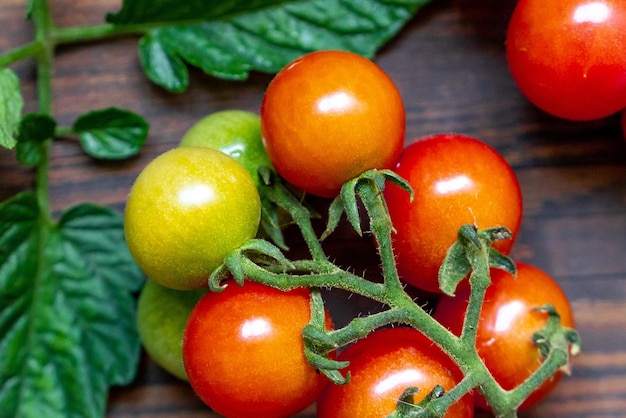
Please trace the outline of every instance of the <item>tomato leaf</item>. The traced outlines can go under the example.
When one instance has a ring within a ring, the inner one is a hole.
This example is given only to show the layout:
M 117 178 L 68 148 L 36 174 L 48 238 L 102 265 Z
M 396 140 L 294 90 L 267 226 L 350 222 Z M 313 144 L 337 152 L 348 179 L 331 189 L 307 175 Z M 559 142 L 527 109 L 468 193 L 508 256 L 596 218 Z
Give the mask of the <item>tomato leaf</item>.
M 106 20 L 117 25 L 147 22 L 170 22 L 149 30 L 139 43 L 139 59 L 146 74 L 154 83 L 174 92 L 183 92 L 188 87 L 189 79 L 186 63 L 199 68 L 208 74 L 225 79 L 238 80 L 246 79 L 251 71 L 274 73 L 299 56 L 315 50 L 328 49 L 348 50 L 370 57 L 400 29 L 427 0 L 406 0 L 402 1 L 364 0 L 356 4 L 349 0 L 269 1 L 238 1 L 206 3 L 200 0 L 187 2 L 184 7 L 172 0 L 126 0 L 120 12 L 108 16 Z
M 0 146 L 11 149 L 15 146 L 16 142 L 15 136 L 17 135 L 20 121 L 22 108 L 24 103 L 20 88 L 19 79 L 15 73 L 9 69 L 0 69 Z
M 73 131 L 79 134 L 81 144 L 86 153 L 97 159 L 118 160 L 130 157 L 138 153 L 147 139 L 149 128 L 148 124 L 142 117 L 130 111 L 112 107 L 104 109 L 92 111 L 81 116 L 73 123 Z
M 123 0 L 121 9 L 116 13 L 109 13 L 106 18 L 109 23 L 124 24 L 177 21 L 182 20 L 209 20 L 220 19 L 237 14 L 263 9 L 286 2 L 282 0 L 233 0 L 217 2 L 207 2 L 203 0 L 188 1 L 182 2 L 178 0 Z
M 50 116 L 42 114 L 31 114 L 24 115 L 24 117 L 20 122 L 16 148 L 16 154 L 19 161 L 24 164 L 30 166 L 35 166 L 41 161 L 41 143 L 46 140 L 53 138 L 56 126 L 56 122 Z
M 73 207 L 64 213 L 57 224 L 41 221 L 36 197 L 31 193 L 22 193 L 0 205 L 0 336 L 0 408 L 3 416 L 62 418 L 67 417 L 100 417 L 104 415 L 109 386 L 128 383 L 133 377 L 137 368 L 140 346 L 134 318 L 135 303 L 132 293 L 139 289 L 144 278 L 134 263 L 124 242 L 122 216 L 108 209 L 88 204 Z

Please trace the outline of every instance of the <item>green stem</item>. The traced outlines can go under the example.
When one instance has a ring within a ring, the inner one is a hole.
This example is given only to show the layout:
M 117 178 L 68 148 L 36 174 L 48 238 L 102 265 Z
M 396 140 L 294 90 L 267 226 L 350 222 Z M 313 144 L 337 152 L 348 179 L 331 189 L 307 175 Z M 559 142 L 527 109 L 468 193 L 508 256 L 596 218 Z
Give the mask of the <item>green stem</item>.
M 488 252 L 484 249 L 480 250 L 474 260 L 474 266 L 470 278 L 471 291 L 465 317 L 461 336 L 461 340 L 464 345 L 469 348 L 474 349 L 476 344 L 478 325 L 487 288 L 483 283 L 488 282 L 490 272 L 488 262 Z
M 351 320 L 349 324 L 342 328 L 332 331 L 328 333 L 338 347 L 344 346 L 366 336 L 374 330 L 386 325 L 402 323 L 407 319 L 408 314 L 404 309 L 396 308 L 390 308 L 390 309 L 363 317 L 358 317 Z
M 490 405 L 495 413 L 496 417 L 515 417 L 515 412 L 519 406 L 529 395 L 567 363 L 569 358 L 567 351 L 560 349 L 556 349 L 551 351 L 549 355 L 537 370 L 522 383 L 512 390 L 508 391 L 502 389 L 499 385 L 495 385 L 490 382 L 482 388 L 491 403 Z
M 388 306 L 399 308 L 408 315 L 401 322 L 409 324 L 419 330 L 430 338 L 445 351 L 454 358 L 458 358 L 459 349 L 459 339 L 455 336 L 412 300 L 405 291 L 399 277 L 396 265 L 391 236 L 393 228 L 392 222 L 381 190 L 375 180 L 359 183 L 357 190 L 363 202 L 370 219 L 370 227 L 375 238 L 382 264 L 385 292 L 385 302 Z
M 23 59 L 31 57 L 37 55 L 41 49 L 40 43 L 34 41 L 15 48 L 6 52 L 0 56 L 0 68 L 8 65 Z
M 48 115 L 52 115 L 52 83 L 55 45 L 50 39 L 49 33 L 54 29 L 54 24 L 51 18 L 48 2 L 44 0 L 34 0 L 32 13 L 35 30 L 35 41 L 38 46 L 36 55 L 37 61 L 37 89 L 39 104 L 39 112 Z M 48 139 L 41 144 L 41 158 L 37 168 L 36 193 L 42 219 L 42 224 L 49 225 L 52 221 L 49 191 L 49 177 L 48 177 L 50 154 L 52 139 Z
M 476 380 L 473 374 L 468 374 L 454 387 L 448 391 L 445 395 L 440 398 L 433 400 L 431 408 L 438 414 L 436 415 L 443 417 L 448 408 L 458 401 L 472 390 L 476 385 Z
M 245 276 L 254 281 L 283 290 L 290 290 L 299 287 L 337 288 L 362 295 L 373 300 L 385 303 L 385 294 L 383 286 L 369 281 L 359 276 L 352 274 L 337 267 L 330 263 L 321 263 L 311 260 L 304 260 L 292 262 L 298 271 L 307 271 L 311 273 L 277 272 L 269 271 L 246 258 L 241 261 Z
M 151 29 L 164 25 L 154 24 L 149 24 L 117 25 L 110 24 L 56 28 L 53 35 L 57 45 L 88 42 L 103 40 L 109 38 L 119 37 L 131 35 L 142 35 Z
M 279 206 L 286 210 L 298 226 L 305 242 L 313 259 L 318 262 L 333 265 L 328 261 L 319 239 L 315 232 L 311 222 L 311 215 L 309 211 L 282 183 L 280 179 L 275 175 L 270 184 L 265 187 L 261 192 L 265 195 Z
M 357 187 L 357 191 L 363 202 L 369 217 L 371 230 L 375 238 L 382 265 L 382 272 L 386 289 L 391 300 L 399 300 L 410 299 L 403 289 L 397 270 L 392 244 L 392 240 L 391 236 L 393 228 L 386 204 L 382 196 L 382 192 L 374 180 L 360 183 Z
M 58 126 L 55 128 L 54 135 L 56 137 L 65 137 L 74 135 L 76 133 L 72 127 L 68 126 Z

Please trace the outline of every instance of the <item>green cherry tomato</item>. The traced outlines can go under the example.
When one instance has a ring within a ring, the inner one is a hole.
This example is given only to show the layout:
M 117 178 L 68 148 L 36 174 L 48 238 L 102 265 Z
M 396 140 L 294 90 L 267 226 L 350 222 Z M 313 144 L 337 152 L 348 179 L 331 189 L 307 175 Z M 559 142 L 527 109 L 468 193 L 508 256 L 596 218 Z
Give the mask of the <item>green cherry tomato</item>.
M 185 326 L 191 312 L 196 304 L 208 289 L 202 289 L 185 291 L 167 288 L 152 280 L 147 280 L 139 295 L 137 306 L 137 323 L 139 335 L 144 349 L 152 359 L 164 369 L 175 376 L 183 380 L 187 380 L 182 354 L 182 342 Z
M 256 113 L 240 110 L 224 110 L 210 114 L 193 125 L 185 134 L 180 143 L 180 147 L 196 146 L 217 149 L 234 158 L 248 171 L 258 185 L 259 180 L 257 170 L 261 166 L 273 167 L 267 155 L 262 141 L 260 123 L 260 118 Z
M 142 170 L 131 189 L 125 212 L 125 236 L 132 255 L 147 276 L 167 287 L 183 290 L 204 287 L 211 272 L 222 263 L 223 259 L 229 252 L 255 237 L 260 222 L 260 198 L 252 177 L 235 159 L 217 150 L 199 147 L 185 147 L 171 150 L 157 157 Z

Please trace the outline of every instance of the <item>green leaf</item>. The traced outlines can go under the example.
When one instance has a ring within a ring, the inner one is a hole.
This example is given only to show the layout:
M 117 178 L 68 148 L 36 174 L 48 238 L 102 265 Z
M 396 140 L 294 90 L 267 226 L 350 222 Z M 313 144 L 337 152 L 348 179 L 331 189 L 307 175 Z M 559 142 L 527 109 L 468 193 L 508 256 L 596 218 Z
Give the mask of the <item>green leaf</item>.
M 140 345 L 135 324 L 135 305 L 133 293 L 140 288 L 143 278 L 124 243 L 122 217 L 109 209 L 91 205 L 80 205 L 65 211 L 57 225 L 40 223 L 38 203 L 33 193 L 23 193 L 0 205 L 0 410 L 4 416 L 37 418 L 100 417 L 104 415 L 109 386 L 128 383 L 134 376 L 137 367 Z
M 203 0 L 188 1 L 182 2 L 178 0 L 123 0 L 121 9 L 116 13 L 108 14 L 106 19 L 108 23 L 121 24 L 146 23 L 153 22 L 169 22 L 183 20 L 209 20 L 222 19 L 229 16 L 266 8 L 286 2 L 283 0 L 224 0 L 217 2 L 207 2 Z
M 19 126 L 19 131 L 17 140 L 16 153 L 18 160 L 22 163 L 29 166 L 35 166 L 40 162 L 42 155 L 41 143 L 46 140 L 54 137 L 55 129 L 57 125 L 54 119 L 47 115 L 41 114 L 35 114 L 31 113 L 24 116 Z
M 82 147 L 92 157 L 100 159 L 117 160 L 131 157 L 139 152 L 147 139 L 149 128 L 148 123 L 140 116 L 130 111 L 113 107 L 89 112 L 79 117 L 73 124 L 73 130 L 79 134 Z
M 380 46 L 387 42 L 428 0 L 387 1 L 383 0 L 363 0 L 357 3 L 349 0 L 269 1 L 233 1 L 208 3 L 200 0 L 190 1 L 185 8 L 171 0 L 127 0 L 119 13 L 108 17 L 110 22 L 118 24 L 149 22 L 172 22 L 150 29 L 139 44 L 139 58 L 146 75 L 155 83 L 173 92 L 183 92 L 190 82 L 185 62 L 199 68 L 208 74 L 225 79 L 238 80 L 246 79 L 251 71 L 274 73 L 299 56 L 312 51 L 326 49 L 348 50 L 371 58 Z
M 22 109 L 24 104 L 17 75 L 11 69 L 0 69 L 0 146 L 11 149 L 15 146 L 16 142 L 15 136 L 17 135 Z

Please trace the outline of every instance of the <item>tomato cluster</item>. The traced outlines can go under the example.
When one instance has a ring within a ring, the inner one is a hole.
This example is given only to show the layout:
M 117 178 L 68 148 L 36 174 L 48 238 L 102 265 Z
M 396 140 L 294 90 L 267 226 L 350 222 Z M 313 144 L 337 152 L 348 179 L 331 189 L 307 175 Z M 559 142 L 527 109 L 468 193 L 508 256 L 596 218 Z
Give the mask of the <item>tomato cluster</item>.
M 401 96 L 391 79 L 374 63 L 358 55 L 339 51 L 319 51 L 303 56 L 280 71 L 267 88 L 258 117 L 242 113 L 229 114 L 227 119 L 209 117 L 193 128 L 178 148 L 155 159 L 143 170 L 132 189 L 126 210 L 126 234 L 132 254 L 150 279 L 177 290 L 206 287 L 208 277 L 227 254 L 255 236 L 259 225 L 260 205 L 258 167 L 272 165 L 281 177 L 306 193 L 325 198 L 336 197 L 343 184 L 366 171 L 390 169 L 406 180 L 413 190 L 413 197 L 392 183 L 385 188 L 384 196 L 394 228 L 393 241 L 401 281 L 431 293 L 439 293 L 438 270 L 461 225 L 472 224 L 479 228 L 502 226 L 509 228 L 513 238 L 497 243 L 497 249 L 506 255 L 511 249 L 522 218 L 522 199 L 519 184 L 510 166 L 495 150 L 477 139 L 454 133 L 437 134 L 411 141 L 405 148 L 405 115 Z M 438 384 L 449 390 L 463 378 L 459 368 L 445 353 L 418 330 L 402 327 L 379 329 L 340 352 L 337 359 L 349 361 L 350 383 L 337 387 L 306 362 L 301 332 L 311 317 L 310 292 L 306 287 L 284 292 L 246 279 L 242 286 L 230 281 L 222 292 L 206 292 L 190 313 L 181 343 L 186 377 L 200 398 L 220 414 L 231 417 L 291 417 L 317 400 L 319 417 L 384 416 L 392 413 L 403 390 L 410 386 L 420 387 L 416 402 Z M 566 326 L 574 326 L 567 299 L 553 279 L 533 267 L 521 265 L 517 281 L 497 271 L 479 323 L 479 353 L 499 383 L 508 389 L 519 384 L 542 362 L 530 336 L 545 324 L 547 316 L 532 309 L 548 303 L 556 306 Z M 434 317 L 457 334 L 463 322 L 467 287 L 464 283 L 456 298 L 442 298 Z M 469 392 L 449 408 L 446 417 L 472 417 L 475 405 L 487 407 L 481 397 Z M 534 393 L 528 403 L 536 402 L 555 385 L 557 377 Z M 499 361 L 502 355 L 519 360 L 505 366 Z M 228 124 L 245 123 L 245 129 L 228 128 Z M 326 330 L 334 327 L 327 311 Z

